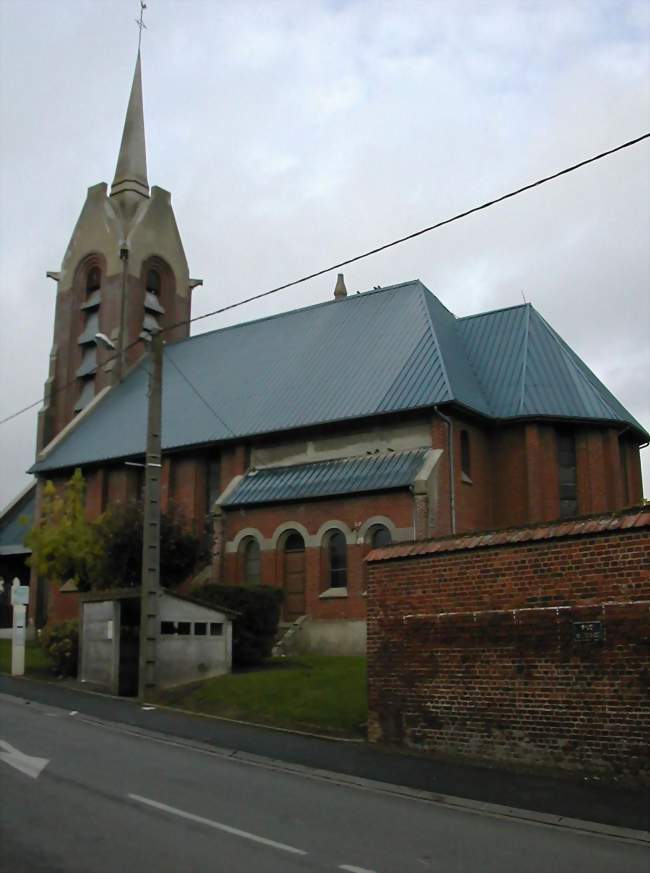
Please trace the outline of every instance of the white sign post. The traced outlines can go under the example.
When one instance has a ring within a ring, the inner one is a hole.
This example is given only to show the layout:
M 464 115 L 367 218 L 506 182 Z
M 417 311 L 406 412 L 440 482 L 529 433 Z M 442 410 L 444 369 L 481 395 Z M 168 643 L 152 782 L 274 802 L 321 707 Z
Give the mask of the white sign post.
M 24 676 L 25 668 L 26 617 L 29 598 L 29 587 L 21 584 L 16 577 L 12 582 L 11 601 L 13 608 L 12 660 L 11 667 L 11 673 L 15 676 Z

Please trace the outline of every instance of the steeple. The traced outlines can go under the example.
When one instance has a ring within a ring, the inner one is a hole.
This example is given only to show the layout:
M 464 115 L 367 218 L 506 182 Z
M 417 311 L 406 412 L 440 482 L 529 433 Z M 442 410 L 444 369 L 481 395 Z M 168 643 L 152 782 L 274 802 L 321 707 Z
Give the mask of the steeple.
M 172 208 L 170 192 L 154 185 L 150 191 L 147 174 L 140 55 L 138 51 L 117 164 L 110 197 L 105 182 L 90 187 L 59 270 L 47 272 L 57 283 L 57 299 L 50 373 L 45 388 L 46 401 L 39 415 L 38 447 L 40 451 L 89 407 L 100 394 L 118 382 L 143 354 L 143 344 L 137 341 L 143 329 L 155 325 L 165 330 L 168 343 L 188 337 L 192 289 L 201 282 L 190 279 L 188 264 Z M 106 360 L 106 352 L 94 342 L 100 331 L 121 351 L 117 360 Z M 142 16 L 146 3 L 141 0 L 140 33 L 143 27 Z
M 149 188 L 147 174 L 141 71 L 141 56 L 138 50 L 137 58 L 115 174 L 111 190 L 111 197 L 118 197 L 125 217 L 131 217 L 141 200 L 149 197 Z

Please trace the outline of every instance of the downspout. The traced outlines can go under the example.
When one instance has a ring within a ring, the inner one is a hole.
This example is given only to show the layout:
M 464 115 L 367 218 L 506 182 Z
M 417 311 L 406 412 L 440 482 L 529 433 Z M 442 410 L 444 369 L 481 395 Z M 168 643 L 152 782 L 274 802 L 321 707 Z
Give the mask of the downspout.
M 448 442 L 449 485 L 451 531 L 452 535 L 456 533 L 456 511 L 455 488 L 455 471 L 454 454 L 453 431 L 453 424 L 451 419 L 441 412 L 437 406 L 433 406 L 434 412 L 446 423 Z

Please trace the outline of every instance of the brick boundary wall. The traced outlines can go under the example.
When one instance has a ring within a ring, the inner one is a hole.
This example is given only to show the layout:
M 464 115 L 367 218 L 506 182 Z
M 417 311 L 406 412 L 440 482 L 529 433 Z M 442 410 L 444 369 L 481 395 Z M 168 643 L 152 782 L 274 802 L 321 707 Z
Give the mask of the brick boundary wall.
M 650 783 L 650 510 L 637 507 L 617 514 L 533 527 L 443 539 L 372 551 L 368 556 L 368 633 L 369 739 L 468 760 L 615 776 L 629 783 Z

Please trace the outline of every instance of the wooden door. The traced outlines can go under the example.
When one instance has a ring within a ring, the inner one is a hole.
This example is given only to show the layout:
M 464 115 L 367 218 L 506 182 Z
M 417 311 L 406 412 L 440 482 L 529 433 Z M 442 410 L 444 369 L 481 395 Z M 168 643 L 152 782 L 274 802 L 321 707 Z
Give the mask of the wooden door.
M 291 533 L 286 541 L 284 555 L 284 586 L 285 596 L 284 613 L 285 621 L 293 621 L 305 613 L 305 552 L 304 543 L 301 536 L 296 533 Z

